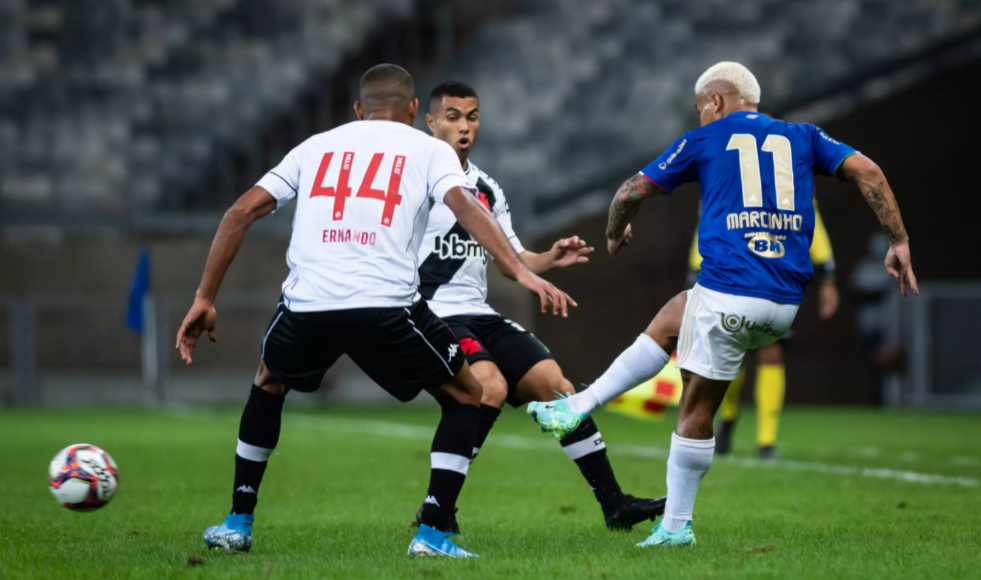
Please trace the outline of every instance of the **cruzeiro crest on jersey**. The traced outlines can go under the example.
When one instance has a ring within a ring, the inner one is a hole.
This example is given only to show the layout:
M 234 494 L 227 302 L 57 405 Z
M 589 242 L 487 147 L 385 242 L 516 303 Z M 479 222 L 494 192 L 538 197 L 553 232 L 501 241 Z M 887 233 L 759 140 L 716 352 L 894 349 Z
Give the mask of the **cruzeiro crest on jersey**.
M 486 303 L 487 286 L 486 271 L 489 255 L 460 225 L 447 206 L 437 205 L 432 208 L 426 233 L 419 255 L 420 294 L 428 300 L 433 311 L 440 316 L 449 316 L 461 313 L 483 314 L 495 312 Z M 496 182 L 470 162 L 465 173 L 471 185 L 477 189 L 477 197 L 496 218 L 517 252 L 524 251 L 513 231 L 508 207 L 502 191 Z

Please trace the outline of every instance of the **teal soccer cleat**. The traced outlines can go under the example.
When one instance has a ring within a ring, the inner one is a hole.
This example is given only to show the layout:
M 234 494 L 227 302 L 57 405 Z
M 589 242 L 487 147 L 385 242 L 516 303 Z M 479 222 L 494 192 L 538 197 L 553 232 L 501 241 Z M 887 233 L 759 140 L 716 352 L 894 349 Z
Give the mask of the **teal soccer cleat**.
M 527 404 L 527 412 L 538 424 L 543 432 L 551 432 L 556 439 L 561 440 L 577 429 L 583 421 L 588 417 L 588 413 L 576 413 L 570 409 L 568 402 L 562 397 L 554 401 L 544 402 L 532 402 Z
M 420 524 L 417 533 L 410 543 L 408 550 L 408 556 L 439 556 L 457 558 L 479 558 L 479 554 L 467 552 L 453 543 L 450 538 L 456 534 L 444 532 L 438 530 L 425 524 Z
M 662 526 L 662 521 L 657 522 L 652 529 L 652 534 L 643 542 L 636 544 L 639 547 L 664 546 L 694 546 L 697 541 L 692 529 L 690 520 L 681 531 L 673 532 L 665 530 Z
M 250 514 L 229 514 L 220 525 L 210 527 L 205 530 L 203 536 L 205 541 L 209 548 L 224 548 L 228 553 L 245 552 L 250 552 L 253 543 L 252 528 L 254 516 Z

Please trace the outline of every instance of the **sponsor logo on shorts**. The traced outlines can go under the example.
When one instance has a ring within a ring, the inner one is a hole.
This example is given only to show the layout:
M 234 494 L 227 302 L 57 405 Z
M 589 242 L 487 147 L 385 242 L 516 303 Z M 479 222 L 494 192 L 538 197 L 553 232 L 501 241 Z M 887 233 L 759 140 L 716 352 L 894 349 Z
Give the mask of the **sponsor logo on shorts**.
M 456 356 L 459 346 L 459 345 L 455 343 L 451 343 L 449 346 L 448 353 L 448 359 L 446 360 L 451 360 Z
M 462 339 L 460 339 L 460 346 L 463 351 L 466 355 L 471 355 L 483 351 L 482 345 L 476 340 L 467 336 Z
M 735 333 L 743 330 L 765 334 L 777 338 L 782 337 L 786 332 L 772 327 L 770 323 L 761 324 L 753 321 L 748 320 L 745 316 L 729 315 L 721 313 L 721 323 L 724 330 L 731 333 Z

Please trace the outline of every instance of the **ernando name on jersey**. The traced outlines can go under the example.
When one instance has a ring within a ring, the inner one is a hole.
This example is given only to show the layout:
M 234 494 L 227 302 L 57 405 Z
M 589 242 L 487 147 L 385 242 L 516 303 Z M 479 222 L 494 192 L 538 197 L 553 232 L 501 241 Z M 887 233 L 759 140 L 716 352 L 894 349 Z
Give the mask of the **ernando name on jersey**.
M 487 303 L 487 264 L 489 255 L 460 225 L 449 208 L 441 204 L 435 204 L 431 210 L 428 227 L 419 252 L 420 293 L 426 298 L 432 311 L 442 318 L 460 315 L 497 314 Z M 477 190 L 479 199 L 497 219 L 515 251 L 520 254 L 524 249 L 512 226 L 510 211 L 503 192 L 497 182 L 470 161 L 465 173 L 468 183 Z
M 282 288 L 285 304 L 291 311 L 302 312 L 409 306 L 419 299 L 417 257 L 429 217 L 429 205 L 453 215 L 442 199 L 449 190 L 458 186 L 477 192 L 463 172 L 453 147 L 405 124 L 387 121 L 356 121 L 309 138 L 286 155 L 283 161 L 257 183 L 276 197 L 279 207 L 295 198 L 297 203 L 287 261 L 291 271 Z

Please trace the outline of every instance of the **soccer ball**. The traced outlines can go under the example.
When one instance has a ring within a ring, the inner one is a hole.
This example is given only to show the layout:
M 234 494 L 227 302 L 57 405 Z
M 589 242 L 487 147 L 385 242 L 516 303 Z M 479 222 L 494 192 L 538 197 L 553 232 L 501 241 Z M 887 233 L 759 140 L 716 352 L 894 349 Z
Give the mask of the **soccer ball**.
M 56 500 L 69 509 L 75 511 L 91 511 L 102 507 L 109 503 L 115 494 L 118 484 L 118 473 L 116 464 L 109 454 L 97 446 L 86 444 L 74 444 L 60 451 L 51 462 L 48 475 L 49 487 Z

